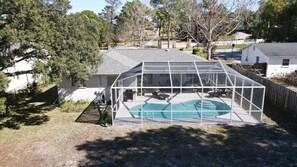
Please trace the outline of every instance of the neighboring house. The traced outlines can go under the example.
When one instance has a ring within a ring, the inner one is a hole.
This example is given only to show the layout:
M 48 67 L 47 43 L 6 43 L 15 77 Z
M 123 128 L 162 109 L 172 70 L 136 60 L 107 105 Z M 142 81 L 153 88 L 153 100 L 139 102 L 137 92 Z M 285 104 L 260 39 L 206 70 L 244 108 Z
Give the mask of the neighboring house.
M 34 80 L 33 75 L 31 74 L 24 74 L 20 75 L 11 77 L 8 77 L 9 81 L 9 84 L 6 90 L 8 92 L 16 91 L 24 87 L 28 84 L 32 83 Z M 24 60 L 14 64 L 14 66 L 8 68 L 2 71 L 5 73 L 13 73 L 19 71 L 23 71 L 32 70 L 33 62 L 34 61 L 26 61 Z
M 99 93 L 104 94 L 106 100 L 110 99 L 110 87 L 113 83 L 119 74 L 129 70 L 139 64 L 139 63 L 144 61 L 149 62 L 164 62 L 171 61 L 180 62 L 199 61 L 203 61 L 204 59 L 198 57 L 190 54 L 175 50 L 159 49 L 136 49 L 126 48 L 120 47 L 122 48 L 116 48 L 107 52 L 103 53 L 102 58 L 102 62 L 99 67 L 97 73 L 93 74 L 85 84 L 85 87 L 76 87 L 72 86 L 71 82 L 68 78 L 64 77 L 61 83 L 58 87 L 59 100 L 80 100 L 84 99 L 91 100 L 95 99 Z
M 249 45 L 241 50 L 242 51 L 241 64 L 246 64 L 251 65 L 261 63 L 267 63 L 266 73 L 266 77 L 267 77 L 279 76 L 291 73 L 297 70 L 297 43 L 257 43 Z
M 36 80 L 33 78 L 33 74 L 27 73 L 29 74 L 23 74 L 11 77 L 8 77 L 9 81 L 9 84 L 6 90 L 7 92 L 11 92 L 16 91 L 28 85 L 29 84 L 34 82 Z M 13 73 L 23 71 L 28 71 L 33 69 L 34 60 L 23 60 L 16 63 L 12 66 L 3 70 L 2 72 L 7 73 Z M 12 45 L 10 50 L 11 52 L 16 49 L 20 48 L 20 44 L 19 43 L 15 43 L 17 44 Z M 30 52 L 34 50 L 31 48 L 24 52 Z M 17 56 L 14 61 L 16 62 L 16 61 L 20 60 L 19 56 L 18 58 Z

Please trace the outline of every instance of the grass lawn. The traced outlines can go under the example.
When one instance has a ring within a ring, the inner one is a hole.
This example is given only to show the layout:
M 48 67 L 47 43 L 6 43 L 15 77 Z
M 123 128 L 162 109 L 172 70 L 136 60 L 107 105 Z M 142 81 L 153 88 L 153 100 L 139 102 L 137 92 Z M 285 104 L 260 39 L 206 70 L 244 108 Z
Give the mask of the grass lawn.
M 20 121 L 17 129 L 12 126 L 6 126 L 5 122 L 10 118 L 1 119 L 0 142 L 1 147 L 0 152 L 0 158 L 1 166 L 84 166 L 297 166 L 297 157 L 296 122 L 293 118 L 279 115 L 266 105 L 267 114 L 264 118 L 265 124 L 252 126 L 250 125 L 234 126 L 224 125 L 187 125 L 179 126 L 161 125 L 123 126 L 103 127 L 94 124 L 80 123 L 74 121 L 79 117 L 80 113 L 69 113 L 61 112 L 59 108 L 55 107 L 49 107 L 47 111 L 43 110 L 39 112 L 30 113 L 27 119 L 38 116 L 47 118 L 37 124 L 29 123 L 31 121 Z

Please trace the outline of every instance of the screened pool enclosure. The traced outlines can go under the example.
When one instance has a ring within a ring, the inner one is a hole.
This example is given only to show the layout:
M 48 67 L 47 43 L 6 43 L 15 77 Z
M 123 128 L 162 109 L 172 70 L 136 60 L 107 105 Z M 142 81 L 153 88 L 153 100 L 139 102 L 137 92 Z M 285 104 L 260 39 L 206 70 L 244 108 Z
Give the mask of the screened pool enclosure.
M 208 62 L 143 62 L 131 69 L 119 75 L 110 88 L 111 95 L 112 121 L 113 124 L 142 124 L 155 123 L 178 124 L 225 124 L 246 123 L 251 124 L 260 123 L 262 120 L 265 91 L 265 87 L 254 81 L 248 78 L 243 76 L 226 65 L 219 61 L 213 62 Z

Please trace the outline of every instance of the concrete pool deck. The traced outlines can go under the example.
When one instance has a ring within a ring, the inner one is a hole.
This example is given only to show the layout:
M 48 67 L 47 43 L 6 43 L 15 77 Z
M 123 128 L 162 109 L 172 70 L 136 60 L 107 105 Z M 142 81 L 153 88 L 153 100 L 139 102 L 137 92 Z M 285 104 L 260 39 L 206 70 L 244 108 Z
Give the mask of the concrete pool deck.
M 146 118 L 142 119 L 139 117 L 134 117 L 131 113 L 130 115 L 129 109 L 137 105 L 147 103 L 157 103 L 166 104 L 177 103 L 196 99 L 201 100 L 202 98 L 205 100 L 211 100 L 221 102 L 231 106 L 232 98 L 224 96 L 210 98 L 207 93 L 201 94 L 203 93 L 184 93 L 172 94 L 168 93 L 169 99 L 164 100 L 160 100 L 152 97 L 148 92 L 145 96 L 137 96 L 133 101 L 121 102 L 118 110 L 115 114 L 114 125 L 133 124 L 149 124 L 153 123 L 176 124 L 231 124 L 230 117 L 230 113 L 214 117 L 202 118 L 175 118 L 171 119 L 163 118 Z M 238 104 L 234 101 L 232 109 L 232 124 L 256 124 L 260 122 L 251 115 L 257 115 L 258 117 L 261 113 L 259 112 L 253 112 L 253 114 L 249 114 L 249 112 L 245 110 Z M 203 111 L 202 114 L 203 116 Z

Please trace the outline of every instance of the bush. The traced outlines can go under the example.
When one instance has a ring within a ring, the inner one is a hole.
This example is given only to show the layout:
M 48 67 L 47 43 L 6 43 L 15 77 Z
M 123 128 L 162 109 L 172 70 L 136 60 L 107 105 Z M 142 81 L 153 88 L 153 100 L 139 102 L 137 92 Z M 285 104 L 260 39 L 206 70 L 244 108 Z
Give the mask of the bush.
M 286 75 L 272 78 L 272 80 L 276 81 L 280 83 L 292 86 L 295 86 L 296 88 L 297 84 L 297 72 L 293 72 L 293 73 Z
M 197 55 L 198 55 L 200 49 L 195 48 L 192 50 L 192 54 Z
M 289 85 L 296 86 L 297 86 L 297 72 L 293 72 L 295 73 L 292 73 L 288 75 L 284 78 L 285 83 Z
M 112 124 L 112 114 L 111 107 L 109 107 L 105 113 L 104 112 L 103 118 L 106 123 L 110 125 Z
M 207 59 L 207 54 L 203 48 L 194 48 L 192 52 L 194 54 L 204 58 Z
M 0 98 L 0 115 L 2 115 L 6 114 L 6 103 L 5 105 L 6 101 L 6 99 L 7 98 L 4 97 Z
M 84 100 L 75 101 L 69 100 L 71 101 L 64 101 L 60 104 L 61 112 L 68 112 L 66 113 L 73 112 L 81 112 L 85 110 L 90 104 L 91 102 Z

